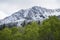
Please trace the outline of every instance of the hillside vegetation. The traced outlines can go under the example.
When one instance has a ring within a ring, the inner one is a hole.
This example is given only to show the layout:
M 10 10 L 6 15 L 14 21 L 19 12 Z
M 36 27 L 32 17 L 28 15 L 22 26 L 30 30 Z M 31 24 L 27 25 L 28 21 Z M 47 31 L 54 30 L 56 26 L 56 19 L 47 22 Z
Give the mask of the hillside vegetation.
M 60 40 L 60 19 L 59 19 L 55 16 L 51 16 L 53 17 L 49 17 L 49 19 L 44 20 L 41 24 L 35 23 L 37 22 L 33 22 L 30 24 L 28 24 L 23 27 L 19 27 L 7 28 L 7 27 L 1 30 L 0 31 L 0 40 Z

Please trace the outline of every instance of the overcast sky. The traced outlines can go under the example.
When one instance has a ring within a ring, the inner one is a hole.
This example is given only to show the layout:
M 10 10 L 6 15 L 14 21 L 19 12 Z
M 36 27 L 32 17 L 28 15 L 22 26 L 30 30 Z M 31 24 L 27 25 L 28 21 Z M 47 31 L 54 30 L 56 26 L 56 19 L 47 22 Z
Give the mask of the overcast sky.
M 0 0 L 0 19 L 2 19 L 9 15 L 10 15 L 15 12 L 21 9 L 31 8 L 33 6 L 39 6 L 47 8 L 52 9 L 60 8 L 60 0 Z

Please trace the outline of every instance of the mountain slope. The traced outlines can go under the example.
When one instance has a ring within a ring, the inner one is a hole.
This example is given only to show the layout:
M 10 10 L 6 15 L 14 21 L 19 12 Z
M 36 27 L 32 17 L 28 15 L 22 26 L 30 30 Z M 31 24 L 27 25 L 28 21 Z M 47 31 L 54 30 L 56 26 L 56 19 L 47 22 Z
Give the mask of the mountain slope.
M 23 10 L 23 9 L 18 11 L 18 12 L 13 13 L 12 15 L 7 17 L 0 21 L 0 25 L 6 24 L 4 25 L 9 26 L 10 25 L 11 26 L 15 26 L 13 25 L 18 26 L 22 26 L 25 21 L 26 24 L 33 21 L 40 21 L 40 22 L 47 18 L 49 17 L 47 16 L 51 16 L 56 15 L 56 16 L 60 15 L 60 9 L 48 9 L 36 6 L 33 7 L 28 9 Z

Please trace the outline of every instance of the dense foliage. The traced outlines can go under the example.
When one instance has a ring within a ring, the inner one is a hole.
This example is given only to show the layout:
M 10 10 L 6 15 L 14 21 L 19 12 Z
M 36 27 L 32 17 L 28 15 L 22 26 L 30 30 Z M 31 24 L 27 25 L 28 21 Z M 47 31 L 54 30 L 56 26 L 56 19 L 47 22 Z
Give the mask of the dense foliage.
M 45 20 L 39 25 L 38 23 L 34 22 L 30 23 L 32 24 L 25 25 L 25 27 L 16 27 L 18 28 L 15 27 L 11 28 L 7 28 L 7 27 L 2 30 L 0 30 L 0 40 L 60 40 L 60 19 L 59 19 L 55 16 L 51 17 L 48 17 L 50 18 Z

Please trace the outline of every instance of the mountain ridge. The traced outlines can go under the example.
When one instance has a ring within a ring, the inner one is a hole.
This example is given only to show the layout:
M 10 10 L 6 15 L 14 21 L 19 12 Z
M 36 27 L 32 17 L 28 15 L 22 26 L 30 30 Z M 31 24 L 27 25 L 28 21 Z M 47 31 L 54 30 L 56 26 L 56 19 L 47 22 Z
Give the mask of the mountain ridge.
M 22 22 L 23 24 L 25 21 L 26 24 L 33 21 L 40 21 L 40 22 L 47 18 L 49 17 L 47 16 L 51 16 L 56 15 L 56 16 L 60 15 L 60 9 L 48 9 L 37 6 L 34 6 L 34 7 L 27 9 L 23 9 L 16 12 L 12 14 L 12 15 L 5 18 L 0 21 L 0 25 L 6 24 L 4 25 L 9 26 L 8 24 L 12 24 L 11 27 L 13 25 L 18 26 L 22 26 Z

